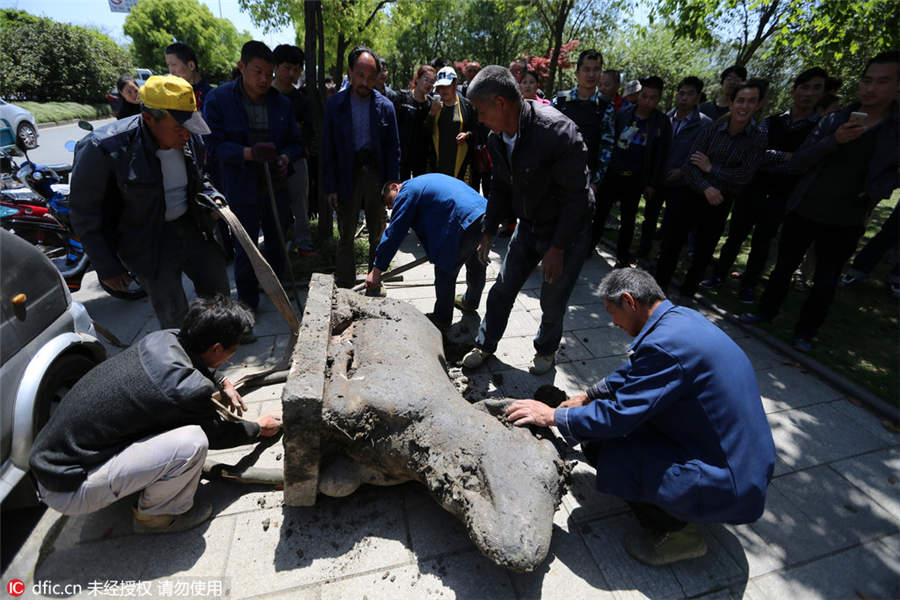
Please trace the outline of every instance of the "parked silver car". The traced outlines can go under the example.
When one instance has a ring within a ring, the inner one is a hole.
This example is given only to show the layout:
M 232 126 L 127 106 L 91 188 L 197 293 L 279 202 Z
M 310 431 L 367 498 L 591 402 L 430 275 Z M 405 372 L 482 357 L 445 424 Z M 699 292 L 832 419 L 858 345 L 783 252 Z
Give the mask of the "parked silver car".
M 16 136 L 16 138 L 23 141 L 29 150 L 38 147 L 38 129 L 36 121 L 32 113 L 25 109 L 0 99 L 0 119 L 4 119 L 8 122 Z
M 72 386 L 86 373 L 106 358 L 105 349 L 97 339 L 91 319 L 83 305 L 73 301 L 61 274 L 39 249 L 5 229 L 0 229 L 0 403 L 0 427 L 2 431 L 0 474 L 0 501 L 6 498 L 28 471 L 28 462 L 33 440 L 52 412 Z

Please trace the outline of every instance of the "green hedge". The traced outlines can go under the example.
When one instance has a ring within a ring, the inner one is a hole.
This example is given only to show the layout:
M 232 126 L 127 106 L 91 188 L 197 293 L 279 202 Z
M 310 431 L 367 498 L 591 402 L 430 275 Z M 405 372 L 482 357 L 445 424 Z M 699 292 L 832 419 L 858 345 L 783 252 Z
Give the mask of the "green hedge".
M 132 65 L 127 51 L 116 44 L 112 39 L 96 30 L 77 26 L 54 22 L 49 19 L 30 15 L 21 11 L 5 10 L 0 12 L 0 91 L 5 99 L 14 101 L 23 98 L 40 102 L 69 101 L 88 103 L 102 102 L 121 74 L 133 72 Z
M 88 120 L 113 116 L 112 110 L 108 103 L 96 104 L 82 104 L 74 102 L 51 102 L 43 103 L 27 101 L 20 101 L 15 104 L 33 113 L 37 122 L 43 123 L 79 119 L 84 119 Z

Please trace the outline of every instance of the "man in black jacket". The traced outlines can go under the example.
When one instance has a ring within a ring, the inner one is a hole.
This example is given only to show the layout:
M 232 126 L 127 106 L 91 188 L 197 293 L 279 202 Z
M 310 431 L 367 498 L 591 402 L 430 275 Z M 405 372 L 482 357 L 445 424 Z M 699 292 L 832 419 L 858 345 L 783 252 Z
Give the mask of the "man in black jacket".
M 653 201 L 657 190 L 663 182 L 665 162 L 671 138 L 671 127 L 666 115 L 656 108 L 661 98 L 664 84 L 661 78 L 653 76 L 641 80 L 641 88 L 636 103 L 617 112 L 615 118 L 615 145 L 610 166 L 602 185 L 595 214 L 591 251 L 600 240 L 607 217 L 616 199 L 620 202 L 620 225 L 616 253 L 617 261 L 616 268 L 627 267 L 631 261 L 630 248 L 634 235 L 636 214 L 642 193 L 649 207 Z M 651 213 L 658 216 L 659 208 Z
M 211 214 L 194 202 L 198 192 L 222 198 L 201 175 L 198 165 L 203 150 L 193 135 L 209 134 L 209 128 L 197 111 L 193 87 L 182 78 L 170 75 L 149 77 L 141 92 L 141 114 L 105 126 L 87 135 L 77 144 L 71 179 L 71 223 L 102 282 L 114 290 L 124 290 L 130 282 L 129 271 L 135 276 L 149 295 L 162 328 L 178 327 L 187 310 L 187 301 L 182 285 L 182 272 L 190 277 L 199 295 L 229 294 L 225 254 L 212 237 L 213 220 Z
M 800 264 L 809 247 L 815 243 L 816 265 L 813 287 L 804 303 L 795 328 L 794 348 L 804 352 L 811 350 L 813 337 L 824 322 L 839 283 L 841 271 L 855 250 L 873 208 L 898 187 L 898 130 L 900 126 L 897 97 L 898 82 L 900 78 L 900 52 L 883 52 L 868 62 L 859 84 L 859 102 L 824 117 L 791 158 L 791 169 L 802 174 L 788 202 L 786 215 L 779 239 L 777 262 L 759 303 L 759 312 L 742 314 L 741 320 L 751 323 L 775 318 L 788 292 L 792 274 Z
M 500 66 L 493 65 L 483 68 L 469 86 L 468 95 L 478 113 L 480 121 L 493 131 L 488 140 L 493 166 L 493 182 L 484 222 L 484 231 L 478 252 L 485 263 L 497 227 L 511 216 L 519 220 L 496 281 L 488 296 L 486 313 L 478 331 L 474 349 L 462 359 L 464 367 L 477 368 L 493 353 L 504 332 L 516 296 L 539 261 L 542 265 L 544 280 L 541 292 L 542 321 L 534 343 L 536 353 L 530 372 L 541 375 L 552 368 L 561 337 L 567 304 L 588 250 L 593 199 L 590 189 L 585 143 L 575 124 L 554 108 L 523 99 L 512 73 Z
M 219 416 L 209 396 L 218 389 L 229 398 L 230 408 L 239 413 L 247 408 L 229 382 L 212 374 L 234 354 L 241 336 L 253 327 L 252 312 L 223 296 L 208 299 L 196 299 L 190 307 L 180 331 L 168 330 L 153 332 L 123 352 L 95 367 L 72 388 L 35 440 L 29 462 L 42 501 L 63 514 L 82 514 L 96 511 L 132 493 L 141 492 L 134 510 L 133 528 L 136 533 L 155 533 L 184 531 L 202 523 L 211 515 L 211 504 L 194 505 L 194 496 L 208 449 L 230 448 L 277 434 L 281 420 L 270 414 L 251 421 L 231 422 Z

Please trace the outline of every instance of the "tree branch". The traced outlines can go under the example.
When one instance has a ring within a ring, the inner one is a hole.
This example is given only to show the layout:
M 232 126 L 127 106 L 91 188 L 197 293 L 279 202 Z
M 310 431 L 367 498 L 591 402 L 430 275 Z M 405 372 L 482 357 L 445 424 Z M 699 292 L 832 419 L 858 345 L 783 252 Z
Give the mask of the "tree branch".
M 374 9 L 371 14 L 363 25 L 359 27 L 358 31 L 361 33 L 364 29 L 368 27 L 377 14 L 386 4 L 396 2 L 396 0 L 381 0 L 378 4 Z

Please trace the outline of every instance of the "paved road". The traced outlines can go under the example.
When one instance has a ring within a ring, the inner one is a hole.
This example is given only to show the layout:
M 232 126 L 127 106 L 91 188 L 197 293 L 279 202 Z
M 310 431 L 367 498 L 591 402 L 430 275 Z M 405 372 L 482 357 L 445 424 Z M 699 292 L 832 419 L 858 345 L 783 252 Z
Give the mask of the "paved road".
M 39 127 L 39 147 L 29 153 L 30 159 L 39 164 L 71 163 L 73 158 L 72 152 L 67 151 L 65 147 L 66 142 L 71 140 L 78 141 L 89 132 L 79 128 L 75 122 L 68 125 L 45 127 Z M 111 118 L 91 121 L 95 128 L 115 120 Z

